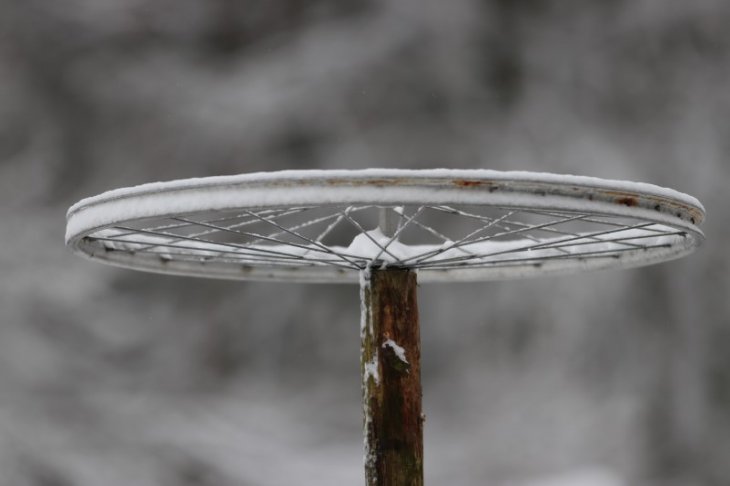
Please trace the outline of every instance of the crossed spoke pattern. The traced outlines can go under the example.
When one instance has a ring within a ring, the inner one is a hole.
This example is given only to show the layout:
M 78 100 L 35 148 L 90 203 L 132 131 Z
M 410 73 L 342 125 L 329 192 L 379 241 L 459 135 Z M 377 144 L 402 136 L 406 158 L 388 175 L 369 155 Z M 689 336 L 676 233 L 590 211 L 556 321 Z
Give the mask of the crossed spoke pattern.
M 179 262 L 202 264 L 210 263 L 284 269 L 326 266 L 355 271 L 384 265 L 435 271 L 470 268 L 539 266 L 548 261 L 585 261 L 599 259 L 621 259 L 628 255 L 669 248 L 682 242 L 687 235 L 683 229 L 634 218 L 592 213 L 510 207 L 441 205 L 397 206 L 382 207 L 371 205 L 349 206 L 334 205 L 312 207 L 256 208 L 178 215 L 162 218 L 133 221 L 99 230 L 85 237 L 86 243 L 108 253 L 122 252 L 129 256 L 157 259 L 162 263 Z M 384 217 L 397 223 L 385 228 Z

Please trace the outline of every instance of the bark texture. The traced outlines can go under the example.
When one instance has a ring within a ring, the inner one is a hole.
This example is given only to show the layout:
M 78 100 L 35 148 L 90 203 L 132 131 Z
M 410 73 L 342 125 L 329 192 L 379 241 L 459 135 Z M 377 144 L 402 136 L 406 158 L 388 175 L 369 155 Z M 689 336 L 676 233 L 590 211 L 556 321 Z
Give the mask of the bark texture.
M 363 381 L 366 486 L 421 486 L 423 482 L 423 418 L 421 405 L 422 395 L 420 379 L 420 338 L 417 303 L 417 288 L 416 273 L 401 269 L 386 269 L 366 271 L 362 276 L 361 370 Z

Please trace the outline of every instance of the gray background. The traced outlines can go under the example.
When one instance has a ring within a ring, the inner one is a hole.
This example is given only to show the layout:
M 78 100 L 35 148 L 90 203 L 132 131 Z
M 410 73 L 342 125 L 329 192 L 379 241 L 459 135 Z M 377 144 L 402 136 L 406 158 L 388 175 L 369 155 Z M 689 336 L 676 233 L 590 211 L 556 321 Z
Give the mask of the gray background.
M 728 256 L 730 149 L 730 3 L 722 0 L 527 1 L 425 0 L 155 0 L 0 0 L 0 482 L 3 486 L 170 485 L 362 485 L 357 288 L 350 286 L 238 283 L 164 277 L 104 267 L 78 259 L 63 246 L 64 210 L 78 199 L 108 189 L 156 180 L 291 168 L 444 167 L 534 170 L 653 182 L 698 196 L 708 208 L 707 244 L 690 258 L 649 268 L 518 282 L 424 286 L 420 289 L 426 422 L 426 477 L 428 484 L 518 486 L 726 486 L 730 480 L 730 323 Z

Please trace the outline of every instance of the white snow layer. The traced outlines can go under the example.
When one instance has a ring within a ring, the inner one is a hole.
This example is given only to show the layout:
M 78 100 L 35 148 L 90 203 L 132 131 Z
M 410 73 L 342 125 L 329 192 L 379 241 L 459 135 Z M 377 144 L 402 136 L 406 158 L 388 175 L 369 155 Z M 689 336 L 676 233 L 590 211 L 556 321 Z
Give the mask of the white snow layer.
M 426 170 L 368 169 L 355 171 L 339 170 L 303 170 L 254 173 L 149 183 L 138 186 L 113 190 L 78 202 L 69 209 L 66 237 L 67 242 L 86 231 L 132 219 L 226 208 L 282 206 L 308 204 L 347 204 L 353 202 L 416 204 L 428 201 L 432 203 L 475 204 L 483 203 L 486 197 L 491 203 L 505 205 L 525 205 L 543 207 L 560 207 L 566 205 L 565 198 L 546 196 L 536 199 L 535 195 L 516 192 L 506 193 L 466 190 L 448 184 L 457 179 L 530 182 L 610 190 L 651 195 L 677 201 L 704 211 L 699 201 L 692 197 L 674 190 L 650 184 L 602 179 L 591 177 L 515 171 L 434 169 Z M 581 207 L 588 211 L 593 207 L 605 209 L 605 205 L 594 201 L 580 200 Z M 409 184 L 399 185 L 391 182 L 400 179 L 408 180 Z M 359 181 L 372 181 L 367 185 L 351 185 Z M 376 182 L 381 179 L 392 183 L 381 185 Z M 419 180 L 432 185 L 417 185 Z M 434 186 L 433 181 L 444 183 Z M 663 215 L 656 213 L 659 221 Z
M 366 333 L 366 327 L 371 336 L 373 334 L 372 323 L 369 316 L 369 310 L 366 301 L 366 296 L 370 289 L 370 268 L 367 267 L 359 272 L 360 308 L 360 333 L 361 341 L 364 340 Z
M 376 385 L 380 384 L 379 383 L 378 358 L 378 355 L 376 352 L 372 359 L 364 364 L 364 381 L 365 383 L 371 376 L 374 380 Z
M 384 342 L 382 346 L 384 349 L 388 347 L 392 349 L 401 362 L 406 363 L 404 364 L 409 364 L 406 358 L 405 349 L 399 345 L 391 339 L 389 339 Z
M 422 170 L 373 168 L 361 170 L 290 170 L 250 173 L 234 175 L 183 179 L 164 182 L 153 182 L 125 188 L 114 189 L 93 197 L 83 199 L 68 209 L 71 214 L 80 207 L 89 205 L 102 200 L 108 200 L 146 193 L 168 191 L 220 185 L 235 185 L 243 183 L 263 183 L 268 182 L 317 180 L 337 178 L 355 180 L 386 178 L 424 178 L 469 179 L 529 181 L 586 186 L 597 188 L 621 190 L 629 192 L 640 192 L 683 201 L 689 204 L 702 208 L 701 203 L 695 198 L 670 188 L 666 188 L 652 184 L 637 182 L 604 179 L 586 176 L 525 171 L 500 171 L 485 169 L 426 169 Z

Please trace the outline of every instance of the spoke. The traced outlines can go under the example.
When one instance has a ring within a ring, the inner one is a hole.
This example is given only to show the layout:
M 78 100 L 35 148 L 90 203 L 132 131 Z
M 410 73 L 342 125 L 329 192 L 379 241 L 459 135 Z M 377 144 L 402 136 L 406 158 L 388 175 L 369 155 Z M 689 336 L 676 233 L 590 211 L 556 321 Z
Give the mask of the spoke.
M 439 239 L 444 243 L 445 243 L 451 240 L 449 238 L 440 232 L 436 230 L 432 227 L 421 222 L 417 220 L 414 220 L 413 223 Z M 426 207 L 429 208 L 431 207 Z
M 566 259 L 579 261 L 591 258 L 597 258 L 609 256 L 617 259 L 621 258 L 622 254 L 629 252 L 640 252 L 644 250 L 663 248 L 670 248 L 672 244 L 660 244 L 642 247 L 642 250 L 631 248 L 624 248 L 612 250 L 603 250 L 572 254 L 568 255 L 553 255 L 533 257 L 502 259 L 473 263 L 451 264 L 438 261 L 427 262 L 418 268 L 437 269 L 460 268 L 466 267 L 471 268 L 481 268 L 497 266 L 511 266 L 517 263 L 528 263 L 537 264 L 547 260 L 557 260 Z
M 321 243 L 324 238 L 344 219 L 344 215 L 340 212 L 332 215 L 333 216 L 337 216 L 336 220 L 329 225 L 321 234 L 319 234 L 315 240 L 316 242 Z M 368 206 L 361 206 L 359 207 L 350 207 L 350 212 L 356 212 L 361 211 L 370 207 Z
M 328 247 L 307 237 L 292 231 L 282 226 L 273 220 L 256 215 L 252 213 L 250 214 L 270 224 L 291 235 L 306 241 L 315 247 L 311 249 L 317 251 L 317 247 L 321 251 L 328 254 L 336 256 L 339 258 L 352 265 L 357 265 L 352 261 L 350 260 L 342 254 L 334 252 Z M 294 245 L 294 243 L 288 243 Z M 267 238 L 271 237 L 264 237 Z
M 236 249 L 226 250 L 208 247 L 188 246 L 177 244 L 167 244 L 161 243 L 155 246 L 166 248 L 181 250 L 190 250 L 194 252 L 205 253 L 215 253 L 225 255 L 229 254 L 232 255 L 253 256 L 254 257 L 266 255 L 271 255 L 281 259 L 296 261 L 305 261 L 302 255 L 288 253 L 274 250 L 270 247 L 263 248 L 259 246 L 241 247 Z M 141 245 L 140 248 L 131 248 L 123 250 L 131 253 L 152 252 L 143 246 L 149 241 L 140 241 L 98 236 L 100 237 L 89 237 L 89 239 L 94 240 L 106 241 L 131 245 Z M 336 265 L 340 265 L 338 262 L 327 259 L 318 259 L 307 256 L 306 260 L 309 260 Z M 176 256 L 186 254 L 181 252 L 174 252 Z M 220 246 L 226 246 L 215 243 L 211 245 Z M 107 248 L 116 251 L 123 251 L 113 248 Z M 208 255 L 199 255 L 205 257 L 211 257 Z M 358 268 L 349 266 L 348 268 Z
M 412 223 L 426 231 L 442 241 L 442 245 L 451 242 L 450 238 L 438 231 L 432 227 L 421 222 L 416 219 L 414 219 Z M 467 254 L 472 254 L 465 249 L 461 248 L 456 249 L 461 252 Z M 425 208 L 430 209 L 436 209 L 432 206 L 425 206 Z
M 141 228 L 148 231 L 155 231 L 177 229 L 197 225 L 197 222 L 193 223 L 177 223 L 160 225 Z M 276 216 L 277 217 L 281 217 L 287 215 L 294 214 L 311 208 L 286 208 L 284 209 L 270 209 L 261 211 L 261 213 L 283 213 Z M 246 214 L 237 214 L 218 218 L 208 221 L 216 223 L 243 218 Z M 244 221 L 244 222 L 235 223 L 229 227 L 245 226 L 245 225 L 258 222 L 257 220 Z M 199 236 L 215 232 L 214 230 L 209 230 L 196 234 L 192 234 L 187 236 Z M 135 234 L 137 230 L 119 235 L 123 236 Z
M 324 229 L 324 231 L 319 234 L 315 240 L 320 244 L 324 238 L 329 235 L 332 230 L 343 220 L 343 216 L 340 214 L 336 214 L 337 218 Z
M 346 219 L 352 224 L 364 235 L 383 252 L 387 253 L 389 255 L 395 259 L 399 264 L 403 264 L 404 262 L 385 248 L 372 237 L 367 230 L 364 229 L 360 223 L 359 223 L 349 215 L 350 208 L 346 208 L 342 213 L 345 219 Z
M 459 240 L 450 244 L 448 247 L 441 247 L 431 252 L 424 254 L 408 258 L 406 261 L 415 260 L 415 264 L 453 249 L 459 249 L 463 247 L 469 238 L 477 234 L 486 230 L 492 226 L 496 225 L 501 221 L 515 214 L 515 210 L 496 219 L 491 220 L 484 226 L 468 234 Z M 487 237 L 489 240 L 491 237 Z
M 549 227 L 539 228 L 536 230 L 556 234 L 577 236 L 577 233 L 560 230 L 547 226 Z M 512 225 L 530 229 L 534 227 L 519 221 L 505 220 L 503 225 L 499 225 L 499 227 L 510 230 L 504 225 Z M 476 219 L 489 221 L 489 218 L 462 210 L 457 212 L 463 216 Z M 526 233 L 525 237 L 536 242 L 540 241 L 538 238 Z M 520 213 L 531 214 L 539 214 L 542 216 L 546 215 L 530 211 L 521 210 Z M 551 217 L 566 217 L 566 214 L 552 214 Z M 586 218 L 582 218 L 582 221 L 588 221 L 586 214 Z M 575 213 L 569 213 L 572 217 Z
M 579 234 L 568 238 L 555 240 L 544 242 L 526 249 L 533 250 L 551 246 L 555 243 L 562 243 L 574 241 L 577 241 L 588 238 L 594 238 L 608 234 L 619 233 L 623 231 L 635 229 L 641 229 L 654 223 L 641 223 L 632 226 L 628 226 L 617 229 L 617 228 L 584 234 Z M 600 242 L 606 241 L 599 238 Z M 590 243 L 596 243 L 595 241 Z
M 273 217 L 279 218 L 308 211 L 313 208 L 302 207 L 304 208 L 293 208 L 288 211 L 282 211 L 278 214 L 275 214 Z M 247 220 L 223 226 L 228 229 L 236 229 L 259 222 L 256 218 Z M 206 235 L 220 230 L 208 229 L 188 236 L 199 236 Z M 256 214 L 268 214 L 270 211 L 262 211 Z M 196 220 L 190 220 L 193 224 L 200 225 Z M 244 213 L 237 217 L 242 218 L 248 215 Z M 216 220 L 210 220 L 206 221 L 216 223 Z
M 591 245 L 595 245 L 608 243 L 625 244 L 631 240 L 637 240 L 651 238 L 659 238 L 663 236 L 680 236 L 686 233 L 682 231 L 677 231 L 673 232 L 658 234 L 638 235 L 607 239 L 600 239 L 592 241 L 582 241 L 574 242 L 558 245 L 548 245 L 539 249 L 557 249 L 569 247 Z M 644 250 L 648 245 L 633 244 L 631 245 L 633 249 Z M 567 252 L 571 255 L 574 253 Z
M 599 215 L 594 215 L 585 218 L 584 221 L 586 222 L 598 224 L 623 228 L 628 227 L 627 224 L 612 221 L 604 219 L 598 219 Z M 536 210 L 524 210 L 525 213 L 538 215 L 556 217 L 567 213 L 562 213 L 554 211 L 549 212 Z M 660 233 L 664 231 L 650 226 L 645 228 L 646 231 L 652 231 Z M 614 218 L 629 219 L 624 216 L 619 217 L 608 215 L 601 215 L 602 218 Z M 663 225 L 656 223 L 652 224 L 652 226 L 662 227 Z M 634 220 L 636 218 L 630 218 Z
M 457 269 L 539 265 L 548 260 L 568 260 L 566 268 L 580 265 L 574 261 L 589 259 L 636 258 L 637 252 L 676 247 L 687 234 L 681 227 L 659 223 L 636 217 L 564 210 L 470 205 L 430 205 L 383 206 L 378 204 L 354 206 L 332 204 L 318 207 L 263 208 L 239 209 L 160 218 L 110 227 L 85 237 L 95 247 L 139 256 L 154 264 L 154 256 L 166 261 L 194 262 L 227 265 L 248 265 L 258 268 L 273 267 L 294 269 L 305 266 L 331 266 L 350 271 L 379 264 L 434 271 Z M 395 212 L 391 235 L 377 236 L 367 230 L 374 212 L 384 209 Z M 366 245 L 355 253 L 349 247 L 323 243 L 342 229 L 351 232 L 351 226 Z M 407 252 L 400 251 L 404 233 L 412 245 Z M 431 213 L 427 209 L 446 214 Z
M 456 248 L 486 241 L 492 240 L 499 237 L 508 236 L 524 233 L 528 231 L 544 227 L 567 223 L 568 222 L 582 219 L 586 215 L 578 215 L 573 217 L 549 222 L 520 229 L 502 232 L 473 240 L 468 242 L 463 239 L 456 243 L 433 254 L 427 254 L 419 257 L 414 263 L 419 263 L 432 257 L 450 250 Z M 487 226 L 491 226 L 500 222 L 508 217 L 510 217 L 517 211 L 513 211 L 501 217 L 491 221 Z M 473 257 L 459 257 L 462 258 L 469 259 Z M 481 258 L 485 255 L 479 255 L 478 258 Z
M 448 208 L 463 216 L 487 222 L 491 221 L 491 219 L 484 216 L 465 211 Z M 496 225 L 499 227 L 508 230 L 512 230 L 506 225 L 511 225 L 528 228 L 531 225 L 517 221 L 504 219 L 503 224 Z M 575 236 L 576 234 L 555 229 L 550 227 L 538 229 L 541 231 L 567 235 L 571 235 Z M 526 234 L 525 237 L 533 241 L 537 242 L 540 240 L 532 235 Z M 519 211 L 523 213 L 527 211 Z
M 524 237 L 536 243 L 541 243 L 544 241 L 528 233 L 524 233 Z M 500 224 L 499 227 L 509 231 L 513 229 L 506 224 Z M 531 225 L 523 224 L 519 225 L 514 222 L 510 222 L 513 226 L 523 227 L 527 228 Z M 556 247 L 560 252 L 568 254 L 570 253 L 566 250 L 560 247 Z
M 552 249 L 550 245 L 555 245 L 561 243 L 578 240 L 587 237 L 591 237 L 606 234 L 617 233 L 626 229 L 640 229 L 641 227 L 652 223 L 636 224 L 635 226 L 622 229 L 616 229 L 606 230 L 599 232 L 591 233 L 577 237 L 549 240 L 538 244 L 534 244 L 523 246 L 519 246 L 505 250 L 482 254 L 477 254 L 473 257 L 455 257 L 436 260 L 431 260 L 435 262 L 452 262 L 457 261 L 466 262 L 470 260 L 479 260 L 511 253 L 525 252 L 542 249 Z M 469 244 L 473 244 L 481 242 L 481 241 L 469 242 Z M 493 238 L 487 238 L 482 241 L 487 241 Z M 572 254 L 563 256 L 574 256 Z M 640 249 L 644 249 L 643 245 Z M 636 249 L 634 248 L 626 248 L 629 249 Z M 419 260 L 418 263 L 423 260 Z
M 307 221 L 289 228 L 289 231 L 296 231 L 334 218 L 338 216 L 337 213 L 318 218 Z M 287 231 L 281 231 L 270 234 L 269 237 L 278 237 L 290 233 Z M 254 240 L 249 243 L 254 244 L 259 242 L 263 240 Z
M 578 237 L 582 234 L 573 232 L 555 229 L 556 228 L 544 228 L 540 231 L 544 231 L 565 236 L 571 236 Z M 637 245 L 627 242 L 621 244 L 638 248 L 642 248 L 641 245 Z M 530 226 L 520 222 L 509 222 L 512 224 L 519 226 Z M 594 242 L 598 243 L 604 241 L 599 238 L 595 237 L 590 237 Z M 588 221 L 586 218 L 584 221 Z M 625 228 L 622 225 L 621 228 Z M 584 234 L 583 237 L 587 237 Z M 534 240 L 538 242 L 538 239 Z
M 399 206 L 397 207 L 393 207 L 392 210 L 394 212 L 400 216 L 398 220 L 396 231 L 400 230 L 403 223 L 403 219 L 405 208 L 405 206 Z
M 257 251 L 261 253 L 246 253 L 243 248 L 226 250 L 212 247 L 192 246 L 177 244 L 171 244 L 159 243 L 154 247 L 182 250 L 190 250 L 194 252 L 198 252 L 201 256 L 210 257 L 210 255 L 204 255 L 204 253 L 230 254 L 251 255 L 270 254 L 282 258 L 295 260 L 301 257 L 288 253 L 269 250 L 261 250 L 257 248 L 246 248 L 246 250 Z M 126 251 L 130 253 L 150 252 L 154 251 L 146 247 L 148 241 L 143 240 L 139 241 L 126 238 L 122 239 L 110 237 L 95 236 L 88 238 L 93 241 L 102 241 L 120 243 L 127 245 L 139 245 L 139 248 L 135 247 L 130 247 L 123 250 L 112 247 L 105 247 L 105 249 L 115 251 Z M 185 253 L 179 252 L 175 252 L 176 255 L 182 255 Z
M 275 263 L 300 266 L 305 265 L 309 262 L 330 265 L 351 270 L 356 270 L 360 267 L 341 264 L 340 262 L 329 259 L 319 259 L 310 257 L 304 258 L 302 256 L 272 251 L 258 247 L 249 249 L 256 253 L 243 251 L 223 250 L 211 248 L 204 248 L 176 245 L 159 245 L 159 248 L 168 248 L 176 250 L 188 250 L 188 252 L 168 252 L 133 248 L 122 250 L 111 247 L 104 248 L 111 251 L 125 251 L 132 255 L 140 253 L 151 254 L 157 254 L 168 259 L 181 259 L 185 258 L 192 261 L 220 261 L 233 260 L 252 263 Z M 128 244 L 139 244 L 132 240 L 122 240 L 105 237 L 94 237 L 89 239 Z M 271 258 L 265 258 L 270 254 Z M 213 253 L 218 255 L 209 255 Z
M 172 254 L 158 250 L 143 250 L 134 252 L 135 254 L 139 253 L 153 255 L 157 255 L 163 259 L 171 259 L 174 255 L 174 260 L 179 261 L 179 260 L 192 262 L 209 263 L 234 262 L 242 264 L 261 265 L 273 265 L 285 267 L 292 267 L 292 263 L 296 263 L 296 267 L 311 266 L 334 266 L 350 270 L 356 269 L 331 260 L 305 259 L 294 257 L 267 258 L 261 255 L 248 255 L 231 252 L 215 256 L 197 256 L 191 253 L 180 253 Z
M 260 238 L 284 246 L 292 246 L 307 250 L 320 252 L 329 254 L 329 252 L 323 252 L 316 248 L 276 239 L 254 233 L 250 233 L 237 230 L 231 230 L 224 227 L 219 227 L 207 223 L 197 222 L 197 225 L 214 227 L 223 231 L 256 238 Z M 189 241 L 193 241 L 206 244 L 242 249 L 250 249 L 251 247 L 245 245 L 241 245 L 229 242 L 217 242 L 199 238 L 176 235 L 163 232 L 158 232 L 142 230 L 136 230 L 138 233 L 147 234 L 164 238 L 168 237 L 179 238 Z M 116 227 L 129 231 L 132 229 L 121 226 Z M 183 218 L 172 218 L 183 221 L 187 221 Z M 355 264 L 348 261 L 348 263 Z
M 170 229 L 177 229 L 185 227 L 201 226 L 200 222 L 192 220 L 186 220 L 186 222 L 180 222 L 182 218 L 173 218 L 168 219 L 179 222 L 174 224 L 161 226 L 157 228 Z M 240 222 L 240 221 L 224 227 L 230 229 L 243 227 L 258 222 L 258 220 L 254 219 Z M 208 229 L 184 236 L 195 237 L 206 236 L 210 234 L 219 232 L 222 230 L 208 228 Z M 280 217 L 298 213 L 306 210 L 309 208 L 294 208 L 288 211 L 283 211 L 275 217 Z M 240 214 L 238 215 L 210 220 L 211 224 L 213 222 L 227 221 L 233 219 L 240 219 L 246 215 Z M 169 233 L 176 236 L 169 241 L 182 241 L 181 235 L 174 233 Z M 125 233 L 118 235 L 120 236 L 134 235 L 139 229 Z M 144 231 L 160 231 L 155 229 L 149 229 L 145 228 Z M 264 212 L 273 212 L 278 210 L 269 210 Z M 153 244 L 148 248 L 154 248 Z
M 276 217 L 282 217 L 303 212 L 312 208 L 302 207 L 304 208 L 295 208 L 280 210 L 263 210 L 258 214 L 272 214 Z M 247 226 L 259 222 L 255 219 L 247 219 L 249 220 L 239 221 L 225 225 L 219 225 L 232 229 Z M 239 220 L 245 217 L 250 217 L 244 213 L 240 213 L 233 216 L 208 220 L 206 221 L 213 223 L 218 223 L 235 219 Z M 207 229 L 197 233 L 196 232 L 187 236 L 201 236 L 216 232 L 217 230 Z M 190 223 L 178 223 L 180 227 L 186 227 L 199 225 L 197 221 L 190 219 Z
M 380 251 L 375 257 L 371 259 L 371 265 L 373 265 L 388 248 L 398 237 L 402 232 L 423 210 L 425 206 L 420 206 L 411 216 L 406 218 L 405 222 L 403 224 L 403 218 L 404 214 L 400 213 L 401 217 L 399 221 L 397 229 L 386 244 L 382 247 Z

